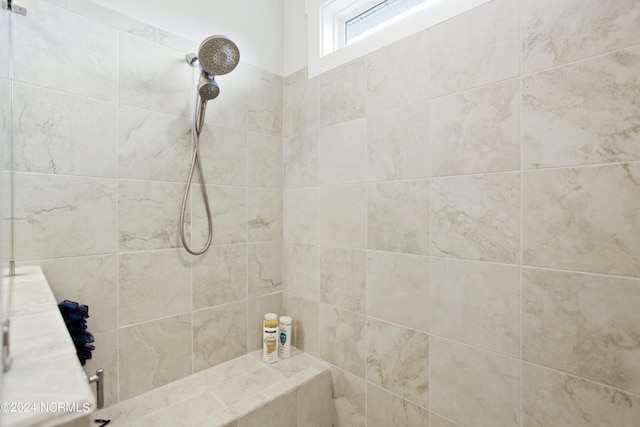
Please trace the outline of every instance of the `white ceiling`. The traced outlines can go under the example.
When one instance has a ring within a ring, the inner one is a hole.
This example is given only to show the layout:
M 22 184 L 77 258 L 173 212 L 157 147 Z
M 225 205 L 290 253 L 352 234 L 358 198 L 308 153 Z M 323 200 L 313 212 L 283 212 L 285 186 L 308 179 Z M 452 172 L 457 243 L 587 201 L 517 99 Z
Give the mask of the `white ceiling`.
M 94 2 L 191 40 L 198 41 L 215 34 L 222 34 L 231 38 L 240 48 L 242 61 L 265 69 L 280 75 L 285 75 L 284 64 L 284 0 L 92 0 Z M 305 0 L 292 0 L 303 4 Z

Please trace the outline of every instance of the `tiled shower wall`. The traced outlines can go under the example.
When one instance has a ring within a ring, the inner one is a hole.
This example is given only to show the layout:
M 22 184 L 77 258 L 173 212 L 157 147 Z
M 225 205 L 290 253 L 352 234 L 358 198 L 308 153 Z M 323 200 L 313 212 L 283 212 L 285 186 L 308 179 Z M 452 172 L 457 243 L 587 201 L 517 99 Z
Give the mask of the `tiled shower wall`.
M 640 65 L 640 3 L 636 0 L 495 0 L 476 9 L 310 80 L 303 70 L 286 78 L 284 91 L 283 200 L 284 310 L 296 319 L 297 345 L 333 366 L 334 424 L 340 426 L 635 426 L 640 418 Z
M 222 94 L 210 104 L 201 144 L 202 162 L 213 213 L 213 247 L 202 257 L 191 257 L 181 246 L 178 232 L 180 207 L 191 158 L 191 128 L 197 71 L 186 64 L 185 53 L 196 50 L 199 42 L 191 43 L 83 0 L 51 1 L 23 0 L 28 16 L 12 15 L 14 53 L 14 137 L 15 257 L 19 264 L 41 264 L 57 298 L 77 301 L 90 306 L 89 329 L 96 337 L 94 356 L 86 370 L 106 369 L 106 405 L 123 400 L 260 347 L 259 323 L 264 311 L 281 311 L 281 151 L 283 78 L 243 63 L 229 75 L 218 77 Z M 207 234 L 199 183 L 193 187 L 188 215 L 193 247 L 200 248 Z M 2 91 L 8 86 L 9 73 L 0 74 Z M 9 117 L 7 104 L 2 117 Z

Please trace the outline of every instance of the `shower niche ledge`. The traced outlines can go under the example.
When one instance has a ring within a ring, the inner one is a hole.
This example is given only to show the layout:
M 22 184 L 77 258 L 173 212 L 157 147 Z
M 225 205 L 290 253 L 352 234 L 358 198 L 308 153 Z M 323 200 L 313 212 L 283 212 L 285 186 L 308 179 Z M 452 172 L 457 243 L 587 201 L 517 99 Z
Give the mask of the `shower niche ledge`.
M 55 426 L 84 417 L 95 410 L 95 399 L 90 385 L 77 357 L 75 348 L 57 305 L 55 298 L 39 265 L 16 268 L 16 276 L 3 278 L 13 287 L 10 318 L 11 326 L 9 343 L 10 343 L 11 368 L 3 374 L 3 381 L 0 417 L 0 425 L 7 427 L 32 426 Z

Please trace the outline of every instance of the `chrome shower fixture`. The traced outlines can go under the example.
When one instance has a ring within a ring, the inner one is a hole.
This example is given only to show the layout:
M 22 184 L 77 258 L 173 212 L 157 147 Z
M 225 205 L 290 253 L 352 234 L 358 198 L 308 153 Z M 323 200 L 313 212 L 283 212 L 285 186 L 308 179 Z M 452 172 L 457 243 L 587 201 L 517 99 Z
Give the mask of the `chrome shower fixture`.
M 188 178 L 182 203 L 180 218 L 180 234 L 183 245 L 188 252 L 194 255 L 200 255 L 206 252 L 212 243 L 213 227 L 209 202 L 201 163 L 199 150 L 200 134 L 203 128 L 207 102 L 218 97 L 220 90 L 214 76 L 227 74 L 235 69 L 239 62 L 240 55 L 238 47 L 227 36 L 215 35 L 204 40 L 199 47 L 198 54 L 190 53 L 186 54 L 186 62 L 193 67 L 199 67 L 200 73 L 197 89 L 197 101 L 191 135 L 193 143 L 193 154 Z M 187 241 L 185 232 L 187 203 L 195 169 L 198 169 L 198 175 L 208 223 L 208 236 L 204 248 L 197 250 L 190 247 Z

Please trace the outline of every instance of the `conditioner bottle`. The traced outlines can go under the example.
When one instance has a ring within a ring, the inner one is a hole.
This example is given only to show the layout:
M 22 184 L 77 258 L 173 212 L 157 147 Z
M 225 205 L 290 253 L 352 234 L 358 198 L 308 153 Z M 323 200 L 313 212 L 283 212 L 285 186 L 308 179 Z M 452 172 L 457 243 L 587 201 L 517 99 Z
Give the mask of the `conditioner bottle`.
M 279 357 L 284 359 L 290 357 L 291 353 L 291 339 L 292 321 L 291 317 L 287 316 L 281 316 L 279 320 Z
M 268 313 L 264 315 L 263 332 L 263 345 L 262 358 L 265 363 L 274 363 L 278 361 L 278 316 L 274 313 Z

